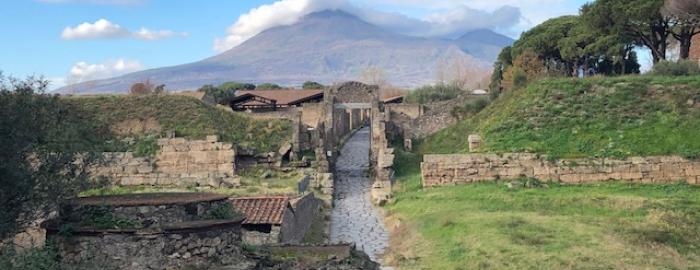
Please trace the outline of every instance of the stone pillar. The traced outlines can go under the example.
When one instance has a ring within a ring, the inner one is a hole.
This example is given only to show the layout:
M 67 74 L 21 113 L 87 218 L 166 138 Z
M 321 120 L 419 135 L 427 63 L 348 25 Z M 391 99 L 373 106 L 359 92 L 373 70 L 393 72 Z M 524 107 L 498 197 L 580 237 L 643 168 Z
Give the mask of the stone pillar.
M 482 139 L 481 138 L 479 135 L 470 135 L 468 136 L 469 150 L 471 152 L 476 152 L 480 146 L 481 144 Z

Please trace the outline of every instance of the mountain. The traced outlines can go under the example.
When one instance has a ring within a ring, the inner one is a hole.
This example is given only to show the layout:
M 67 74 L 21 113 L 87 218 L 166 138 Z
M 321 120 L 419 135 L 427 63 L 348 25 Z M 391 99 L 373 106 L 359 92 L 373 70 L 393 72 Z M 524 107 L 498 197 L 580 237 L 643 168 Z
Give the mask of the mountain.
M 438 63 L 454 59 L 465 59 L 477 67 L 489 68 L 494 58 L 492 52 L 498 45 L 506 42 L 498 34 L 485 30 L 476 31 L 457 40 L 446 40 L 411 37 L 391 32 L 362 20 L 345 12 L 328 10 L 310 14 L 291 25 L 267 29 L 231 50 L 198 62 L 137 72 L 113 78 L 82 83 L 58 89 L 63 93 L 106 93 L 125 92 L 132 83 L 148 80 L 156 84 L 165 84 L 167 89 L 194 89 L 206 84 L 217 84 L 229 81 L 236 81 L 257 83 L 268 82 L 286 85 L 299 85 L 308 80 L 327 84 L 347 80 L 358 80 L 362 71 L 374 66 L 384 71 L 388 80 L 398 86 L 411 87 L 432 83 L 435 78 L 435 68 Z M 488 37 L 482 40 L 478 36 L 482 34 Z
M 512 45 L 515 40 L 487 29 L 478 29 L 466 33 L 454 41 L 457 46 L 465 52 L 483 60 L 491 61 L 495 61 L 502 48 L 508 46 Z

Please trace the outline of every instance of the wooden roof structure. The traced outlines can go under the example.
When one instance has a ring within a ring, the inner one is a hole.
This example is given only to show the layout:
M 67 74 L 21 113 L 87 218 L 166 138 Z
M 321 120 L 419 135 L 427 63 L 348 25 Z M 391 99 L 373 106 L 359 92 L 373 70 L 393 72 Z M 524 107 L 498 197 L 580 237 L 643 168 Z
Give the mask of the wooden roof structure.
M 237 91 L 235 97 L 229 100 L 230 107 L 235 111 L 251 109 L 270 109 L 275 110 L 280 107 L 290 107 L 299 106 L 305 103 L 316 102 L 323 100 L 324 94 L 323 90 L 308 90 L 284 89 L 282 90 L 245 90 Z

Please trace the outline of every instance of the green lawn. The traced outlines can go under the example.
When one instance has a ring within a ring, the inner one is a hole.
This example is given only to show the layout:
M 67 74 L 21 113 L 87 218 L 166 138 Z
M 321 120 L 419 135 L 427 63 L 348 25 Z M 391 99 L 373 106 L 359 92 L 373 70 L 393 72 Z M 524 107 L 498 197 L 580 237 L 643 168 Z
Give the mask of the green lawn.
M 643 185 L 623 183 L 609 183 L 569 186 L 547 183 L 545 187 L 510 189 L 502 182 L 497 182 L 426 189 L 420 189 L 419 155 L 398 152 L 396 162 L 398 186 L 394 201 L 385 206 L 393 227 L 391 249 L 387 255 L 390 262 L 402 269 L 700 269 L 700 187 L 682 184 L 662 185 Z
M 467 134 L 481 134 L 485 143 L 480 150 L 484 152 L 531 152 L 545 154 L 555 157 L 614 157 L 619 158 L 638 155 L 663 155 L 676 154 L 693 158 L 700 157 L 700 76 L 684 77 L 631 76 L 627 77 L 576 79 L 549 79 L 536 82 L 524 89 L 505 93 L 479 114 L 429 137 L 424 142 L 421 150 L 427 153 L 468 153 Z

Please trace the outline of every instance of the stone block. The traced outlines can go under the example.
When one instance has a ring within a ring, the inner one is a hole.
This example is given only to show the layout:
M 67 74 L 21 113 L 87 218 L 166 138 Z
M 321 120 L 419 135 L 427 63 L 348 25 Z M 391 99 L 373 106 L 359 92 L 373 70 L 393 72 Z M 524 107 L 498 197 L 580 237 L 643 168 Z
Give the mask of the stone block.
M 137 167 L 137 170 L 139 174 L 148 174 L 153 172 L 154 170 L 153 166 L 146 164 L 142 164 Z
M 210 136 L 206 136 L 206 141 L 210 143 L 214 143 L 219 141 L 219 136 L 217 135 L 208 135 Z

